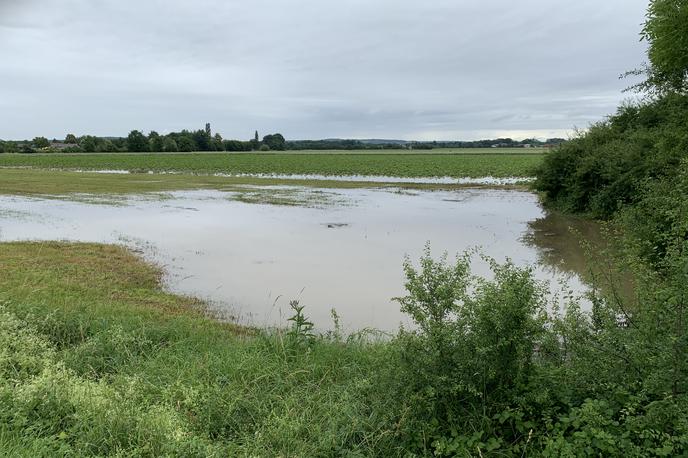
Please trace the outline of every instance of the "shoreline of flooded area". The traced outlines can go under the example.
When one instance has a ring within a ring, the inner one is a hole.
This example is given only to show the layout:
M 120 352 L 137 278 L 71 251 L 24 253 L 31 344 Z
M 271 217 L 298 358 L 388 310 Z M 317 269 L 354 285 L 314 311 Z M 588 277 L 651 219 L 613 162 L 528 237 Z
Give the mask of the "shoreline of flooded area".
M 492 189 L 461 189 L 446 191 L 359 189 L 324 189 L 301 188 L 285 205 L 279 197 L 280 189 L 253 187 L 256 193 L 269 195 L 274 200 L 254 200 L 226 191 L 179 191 L 164 193 L 164 200 L 141 196 L 124 197 L 115 204 L 0 195 L 0 241 L 33 240 L 63 240 L 125 244 L 165 268 L 165 285 L 173 292 L 205 298 L 214 310 L 243 324 L 258 326 L 285 326 L 291 299 L 301 300 L 307 315 L 322 329 L 331 327 L 331 308 L 336 310 L 345 329 L 374 328 L 391 331 L 408 322 L 391 299 L 404 294 L 402 264 L 405 255 L 416 261 L 429 240 L 434 255 L 459 253 L 475 248 L 500 262 L 508 258 L 518 265 L 533 265 L 536 278 L 551 282 L 552 291 L 561 291 L 559 283 L 568 280 L 568 288 L 579 294 L 586 290 L 574 267 L 560 268 L 546 260 L 555 258 L 562 264 L 579 262 L 572 235 L 568 252 L 552 253 L 552 247 L 527 235 L 547 225 L 547 216 L 533 192 Z M 475 275 L 489 275 L 488 263 L 476 258 L 473 265 Z M 566 225 L 559 218 L 553 230 L 561 232 Z M 558 234 L 559 240 L 570 235 Z
M 306 181 L 326 181 L 364 183 L 399 184 L 436 184 L 459 185 L 510 186 L 530 183 L 534 181 L 534 177 L 522 176 L 500 177 L 489 176 L 469 177 L 434 176 L 422 177 L 411 177 L 380 175 L 342 175 L 308 174 L 253 173 L 211 173 L 205 174 L 191 173 L 197 176 L 210 176 L 228 178 L 246 178 Z M 111 174 L 116 175 L 142 174 L 181 175 L 190 174 L 189 172 L 179 171 L 151 170 L 135 171 L 124 169 L 53 169 L 49 168 L 43 170 L 58 171 L 65 171 L 77 173 Z M 0 169 L 33 169 L 30 167 L 0 167 Z

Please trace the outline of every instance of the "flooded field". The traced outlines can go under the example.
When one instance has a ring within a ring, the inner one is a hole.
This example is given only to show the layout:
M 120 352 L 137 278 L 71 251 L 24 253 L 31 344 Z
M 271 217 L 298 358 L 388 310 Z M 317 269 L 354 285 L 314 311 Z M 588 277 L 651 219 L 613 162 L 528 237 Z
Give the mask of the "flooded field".
M 577 274 L 584 264 L 581 250 L 562 216 L 544 214 L 534 193 L 493 189 L 465 189 L 453 191 L 415 191 L 354 189 L 254 188 L 240 194 L 215 191 L 178 192 L 108 199 L 85 195 L 67 200 L 0 196 L 0 240 L 67 240 L 126 244 L 166 268 L 166 286 L 173 291 L 205 298 L 217 310 L 239 322 L 259 326 L 284 325 L 289 314 L 288 301 L 297 299 L 306 306 L 306 312 L 321 329 L 331 327 L 331 309 L 337 310 L 345 329 L 375 328 L 392 331 L 406 321 L 391 298 L 404 294 L 402 264 L 405 254 L 416 260 L 428 240 L 435 255 L 447 250 L 450 255 L 474 248 L 501 261 L 508 257 L 519 265 L 533 265 L 538 278 L 550 281 L 553 292 L 560 291 L 565 280 L 572 291 L 580 293 L 586 289 Z M 489 271 L 483 261 L 474 262 L 474 273 L 485 276 Z

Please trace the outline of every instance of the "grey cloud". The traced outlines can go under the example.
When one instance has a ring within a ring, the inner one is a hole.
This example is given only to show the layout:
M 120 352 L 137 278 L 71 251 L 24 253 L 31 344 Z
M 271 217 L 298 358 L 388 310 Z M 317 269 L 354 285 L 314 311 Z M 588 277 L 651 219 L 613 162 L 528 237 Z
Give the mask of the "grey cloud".
M 68 132 L 123 136 L 132 128 L 163 131 L 199 126 L 208 121 L 227 137 L 248 138 L 254 130 L 282 132 L 289 138 L 368 137 L 466 139 L 508 132 L 515 136 L 561 134 L 604 117 L 626 96 L 620 91 L 631 83 L 617 80 L 620 73 L 638 66 L 644 60 L 644 44 L 637 40 L 646 5 L 645 0 L 579 0 L 468 1 L 350 0 L 326 3 L 321 0 L 190 1 L 38 0 L 0 2 L 0 138 L 27 138 L 39 135 L 62 137 Z

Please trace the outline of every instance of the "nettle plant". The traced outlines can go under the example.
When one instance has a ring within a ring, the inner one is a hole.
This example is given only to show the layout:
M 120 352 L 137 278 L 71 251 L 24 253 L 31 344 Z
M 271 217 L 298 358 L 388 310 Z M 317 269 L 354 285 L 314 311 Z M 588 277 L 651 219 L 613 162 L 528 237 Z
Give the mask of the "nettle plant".
M 287 332 L 287 337 L 290 345 L 296 349 L 305 350 L 311 347 L 316 337 L 313 331 L 314 325 L 304 313 L 305 306 L 299 304 L 298 300 L 292 300 L 289 304 L 294 314 L 287 320 L 291 322 L 291 326 Z

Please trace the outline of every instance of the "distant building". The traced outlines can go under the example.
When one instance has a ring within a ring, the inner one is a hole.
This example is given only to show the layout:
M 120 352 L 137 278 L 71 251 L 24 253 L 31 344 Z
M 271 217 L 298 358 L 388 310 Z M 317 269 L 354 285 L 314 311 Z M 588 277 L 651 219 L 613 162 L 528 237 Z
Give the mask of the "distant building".
M 61 142 L 52 142 L 49 147 L 50 149 L 63 150 L 65 149 L 78 147 L 78 145 L 77 144 L 73 144 Z

